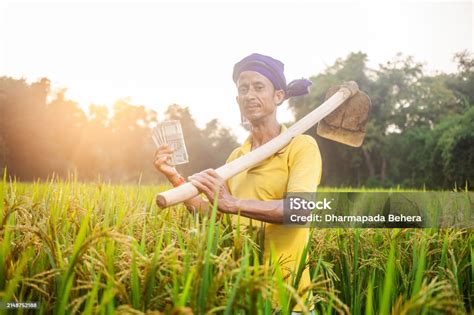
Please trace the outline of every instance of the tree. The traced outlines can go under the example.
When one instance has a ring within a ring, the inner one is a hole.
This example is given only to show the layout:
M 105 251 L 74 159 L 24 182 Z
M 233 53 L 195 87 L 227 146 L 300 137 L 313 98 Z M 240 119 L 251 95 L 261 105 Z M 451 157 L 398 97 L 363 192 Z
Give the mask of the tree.
M 379 123 L 375 120 L 370 119 L 364 149 L 351 148 L 322 138 L 316 135 L 316 128 L 312 128 L 306 133 L 315 137 L 317 141 L 321 151 L 323 162 L 322 185 L 341 186 L 359 185 L 365 183 L 367 177 L 376 177 L 376 167 L 374 159 L 371 154 L 380 148 L 380 139 L 381 135 Z M 332 86 L 340 84 L 345 81 L 354 80 L 358 83 L 360 89 L 365 91 L 372 96 L 373 84 L 374 84 L 370 78 L 373 74 L 366 66 L 367 58 L 366 54 L 359 52 L 357 53 L 352 53 L 345 59 L 338 59 L 335 64 L 329 67 L 322 73 L 311 78 L 313 83 L 310 94 L 306 96 L 294 98 L 290 100 L 289 105 L 295 115 L 296 120 L 299 120 L 312 110 L 318 104 L 322 104 L 325 99 L 326 91 Z M 376 115 L 380 110 L 375 107 L 370 115 Z M 374 103 L 376 107 L 380 103 Z
M 239 146 L 239 144 L 235 136 L 231 131 L 231 130 L 222 126 L 216 118 L 207 123 L 205 129 L 202 131 L 203 137 L 210 144 L 213 154 L 213 168 L 221 165 L 225 162 L 232 151 Z
M 362 147 L 358 149 L 347 147 L 315 136 L 322 151 L 323 163 L 323 174 L 322 183 L 326 185 L 343 186 L 351 185 L 390 186 L 396 183 L 402 183 L 415 185 L 426 184 L 421 178 L 429 178 L 433 173 L 426 173 L 431 149 L 430 145 L 434 140 L 434 131 L 445 118 L 463 114 L 470 105 L 472 83 L 469 88 L 467 84 L 473 82 L 473 59 L 465 52 L 456 55 L 460 71 L 455 75 L 448 75 L 441 73 L 430 76 L 424 74 L 422 65 L 414 61 L 412 57 L 405 57 L 399 53 L 393 60 L 379 66 L 376 71 L 366 68 L 367 56 L 362 53 L 351 53 L 345 60 L 339 59 L 322 73 L 312 78 L 313 86 L 310 95 L 290 101 L 290 107 L 294 111 L 296 119 L 300 119 L 313 109 L 314 104 L 320 104 L 324 101 L 325 91 L 331 86 L 349 80 L 354 80 L 359 83 L 359 88 L 367 93 L 371 98 L 373 106 L 369 116 L 365 141 Z M 449 180 L 460 177 L 446 176 L 446 181 L 433 181 L 432 185 L 447 185 Z M 313 128 L 308 134 L 316 135 Z M 451 141 L 454 134 L 450 133 L 448 137 Z M 462 144 L 471 141 L 463 138 Z
M 45 175 L 45 171 L 42 167 L 42 162 L 44 159 L 42 150 L 45 144 L 45 139 L 42 132 L 45 125 L 45 119 L 46 99 L 50 89 L 50 81 L 44 78 L 30 85 L 23 79 L 18 80 L 8 77 L 0 77 L 0 89 L 1 93 L 0 102 L 0 156 L 5 166 L 8 166 L 9 174 L 14 174 L 23 179 L 30 179 L 36 176 L 40 176 Z
M 169 106 L 165 114 L 167 119 L 175 120 L 179 120 L 182 126 L 184 136 L 187 149 L 189 156 L 190 163 L 178 166 L 178 169 L 186 175 L 191 175 L 197 172 L 210 168 L 216 168 L 222 165 L 230 154 L 238 145 L 235 137 L 228 128 L 223 128 L 216 119 L 210 121 L 202 131 L 197 127 L 188 107 L 183 108 L 176 104 Z
M 453 57 L 458 63 L 458 72 L 453 74 L 437 73 L 430 75 L 424 73 L 423 66 L 411 57 L 399 54 L 376 69 L 367 68 L 367 55 L 361 52 L 349 54 L 345 59 L 339 59 L 322 73 L 312 77 L 313 85 L 310 95 L 290 99 L 290 106 L 296 118 L 300 119 L 324 100 L 327 89 L 331 86 L 349 80 L 355 80 L 371 98 L 373 107 L 369 115 L 365 142 L 361 148 L 353 148 L 318 137 L 314 127 L 308 133 L 316 138 L 321 150 L 323 161 L 322 184 L 330 186 L 386 186 L 401 185 L 408 187 L 449 188 L 467 185 L 472 189 L 473 174 L 474 114 L 474 59 L 472 54 L 464 50 Z M 132 105 L 129 99 L 118 100 L 111 111 L 105 106 L 91 104 L 87 116 L 75 101 L 66 98 L 66 89 L 51 93 L 49 80 L 44 78 L 32 83 L 7 77 L 0 77 L 0 170 L 7 166 L 9 174 L 23 180 L 46 178 L 53 173 L 66 177 L 69 172 L 76 171 L 80 180 L 97 180 L 98 176 L 105 180 L 117 182 L 156 182 L 158 176 L 152 165 L 155 148 L 151 140 L 151 128 L 157 123 L 157 113 L 143 106 Z M 203 130 L 198 128 L 188 108 L 173 104 L 166 110 L 165 119 L 179 119 L 182 125 L 190 162 L 177 168 L 186 176 L 208 168 L 215 168 L 223 164 L 232 150 L 238 146 L 235 136 L 215 119 L 208 122 Z
M 458 73 L 447 76 L 446 81 L 447 87 L 453 91 L 458 98 L 460 103 L 464 105 L 466 109 L 474 104 L 474 56 L 472 52 L 466 50 L 455 54 L 453 59 L 457 62 L 458 66 Z
M 474 182 L 474 147 L 474 107 L 471 107 L 467 112 L 462 115 L 455 115 L 447 118 L 434 129 L 434 140 L 431 148 L 432 156 L 431 163 L 433 178 L 436 184 L 442 187 L 451 187 L 455 186 L 462 187 L 466 186 L 472 190 Z

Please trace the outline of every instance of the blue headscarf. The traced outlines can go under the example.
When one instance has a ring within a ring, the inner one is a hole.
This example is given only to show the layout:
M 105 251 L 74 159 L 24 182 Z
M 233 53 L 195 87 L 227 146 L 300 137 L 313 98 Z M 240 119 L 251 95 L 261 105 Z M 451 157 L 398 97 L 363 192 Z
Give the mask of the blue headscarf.
M 313 83 L 306 79 L 293 80 L 287 85 L 284 73 L 284 64 L 280 61 L 268 56 L 255 53 L 244 58 L 234 65 L 233 74 L 233 81 L 236 83 L 241 72 L 246 71 L 254 71 L 260 73 L 271 81 L 276 90 L 284 90 L 285 94 L 285 100 L 294 96 L 301 96 L 309 93 L 309 86 Z

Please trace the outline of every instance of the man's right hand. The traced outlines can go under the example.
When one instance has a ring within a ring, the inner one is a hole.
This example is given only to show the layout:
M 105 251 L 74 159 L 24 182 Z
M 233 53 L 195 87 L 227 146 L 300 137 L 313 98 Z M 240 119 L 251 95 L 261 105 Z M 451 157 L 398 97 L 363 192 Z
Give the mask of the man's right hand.
M 158 148 L 154 156 L 154 165 L 157 170 L 165 175 L 171 182 L 175 179 L 180 177 L 180 175 L 177 171 L 175 167 L 168 164 L 171 159 L 172 153 L 175 149 L 166 144 L 161 144 Z

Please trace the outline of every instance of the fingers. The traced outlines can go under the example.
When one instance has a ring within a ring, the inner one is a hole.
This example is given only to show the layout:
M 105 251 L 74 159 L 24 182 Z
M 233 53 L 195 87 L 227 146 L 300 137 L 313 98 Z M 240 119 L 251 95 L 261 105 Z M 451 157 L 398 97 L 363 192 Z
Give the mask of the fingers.
M 159 155 L 155 155 L 154 165 L 159 166 L 165 163 L 169 163 L 171 161 L 172 155 L 170 154 L 157 154 Z
M 204 185 L 200 182 L 195 179 L 189 179 L 189 180 L 199 191 L 203 193 L 207 196 L 209 200 L 211 200 L 215 197 L 213 196 L 212 195 L 212 191 L 205 185 Z
M 220 185 L 224 183 L 226 181 L 213 169 L 208 169 L 204 171 L 203 172 L 207 174 L 216 180 Z
M 200 173 L 192 175 L 187 179 L 192 180 L 198 181 L 203 184 L 210 188 L 215 189 L 217 185 L 218 187 L 218 182 L 212 177 L 205 173 Z
M 204 172 L 201 172 L 188 177 L 188 180 L 200 190 L 205 193 L 208 197 L 213 198 L 215 197 L 215 192 L 219 189 L 220 185 L 218 181 L 214 178 L 208 174 Z
M 154 163 L 157 164 L 161 164 L 167 161 L 168 158 L 169 160 L 169 155 L 162 155 L 164 156 L 160 156 L 155 159 Z
M 191 176 L 204 176 L 215 185 L 218 186 L 220 186 L 224 185 L 225 181 L 214 169 L 207 169 L 199 173 L 197 173 Z
M 199 174 L 206 174 L 210 176 L 215 179 L 222 181 L 225 180 L 213 169 L 209 168 L 199 173 L 194 174 L 194 175 Z
M 166 144 L 161 144 L 155 152 L 154 154 L 155 162 L 159 159 L 162 159 L 163 157 L 167 157 L 166 160 L 171 161 L 171 154 L 175 149 Z
M 154 156 L 156 157 L 161 154 L 169 154 L 175 151 L 175 149 L 167 144 L 163 144 L 158 147 L 158 148 L 155 152 Z
M 156 155 L 155 156 L 155 160 L 162 159 L 162 158 L 171 159 L 172 155 L 173 154 L 165 153 L 161 153 Z

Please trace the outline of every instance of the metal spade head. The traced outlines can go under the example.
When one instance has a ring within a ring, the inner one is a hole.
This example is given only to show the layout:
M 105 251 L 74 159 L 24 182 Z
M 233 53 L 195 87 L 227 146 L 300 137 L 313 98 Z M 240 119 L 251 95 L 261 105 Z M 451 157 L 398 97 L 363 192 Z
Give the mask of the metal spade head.
M 359 90 L 355 95 L 349 98 L 335 110 L 318 123 L 317 130 L 317 134 L 322 137 L 354 147 L 360 147 L 363 142 L 366 130 L 365 128 L 368 120 L 368 115 L 371 105 L 371 101 L 367 94 Z M 332 86 L 326 93 L 326 99 L 329 98 L 338 91 L 341 86 Z

